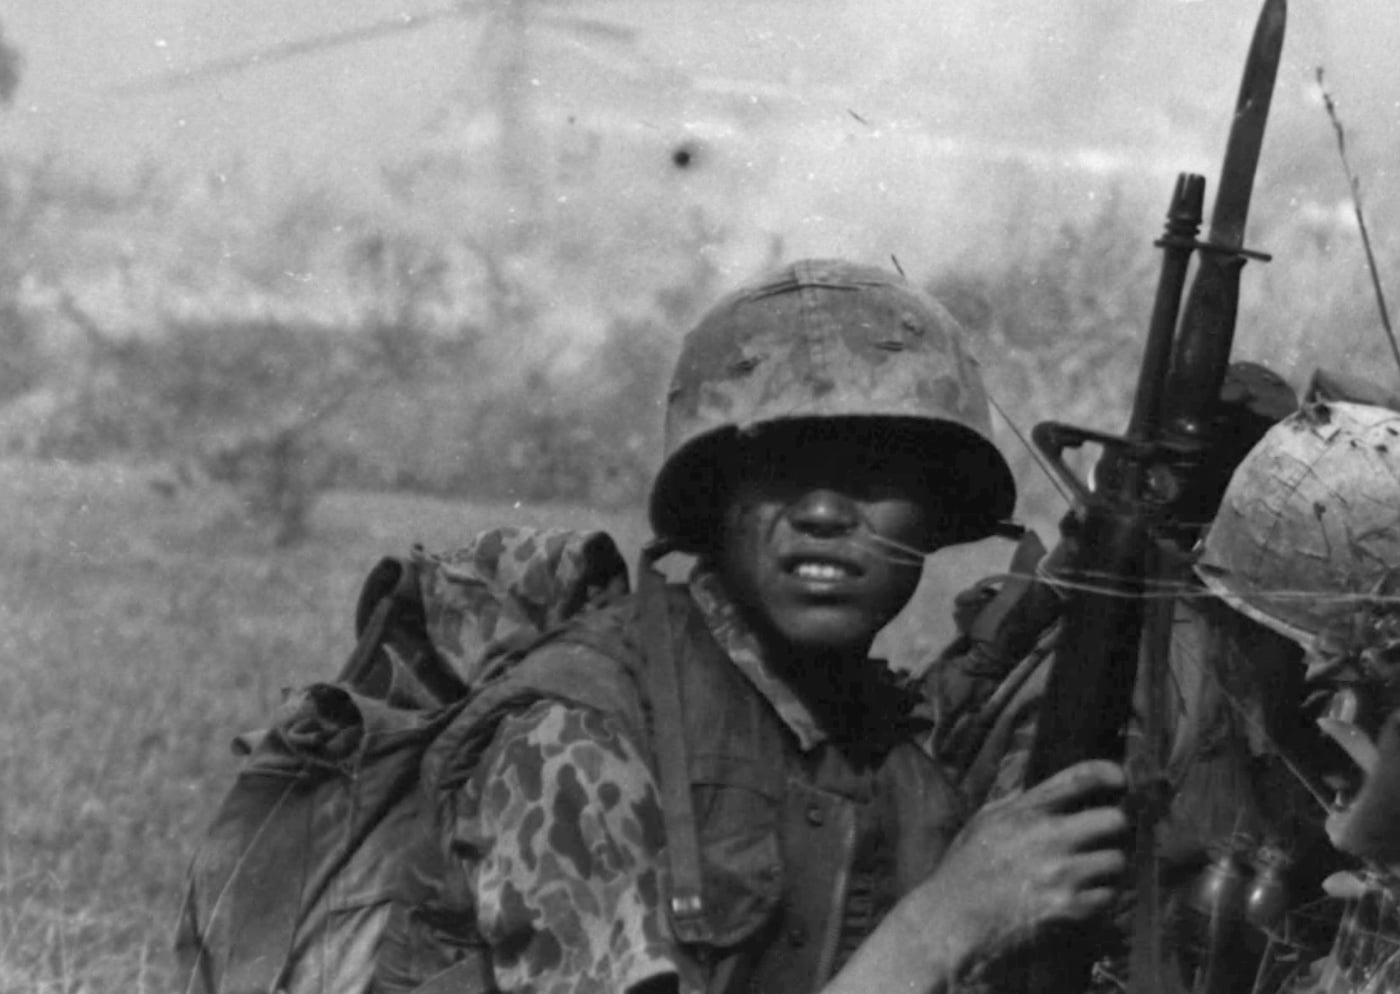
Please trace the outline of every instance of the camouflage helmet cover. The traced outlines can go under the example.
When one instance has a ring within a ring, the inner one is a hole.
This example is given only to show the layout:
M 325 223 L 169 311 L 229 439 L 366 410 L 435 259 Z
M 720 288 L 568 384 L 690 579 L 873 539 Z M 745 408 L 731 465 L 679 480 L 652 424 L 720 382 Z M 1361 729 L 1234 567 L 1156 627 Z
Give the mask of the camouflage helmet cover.
M 1383 407 L 1338 401 L 1310 403 L 1271 429 L 1238 466 L 1202 545 L 1196 570 L 1209 589 L 1245 615 L 1310 649 L 1319 637 L 1345 628 L 1361 609 L 1381 595 L 1393 594 L 1392 584 L 1400 568 L 1400 413 Z
M 813 419 L 881 419 L 899 422 L 902 429 L 936 432 L 940 447 L 930 461 L 947 465 L 949 487 L 963 498 L 948 524 L 957 542 L 987 537 L 1014 510 L 1015 486 L 1009 466 L 992 441 L 989 405 L 978 368 L 963 347 L 961 327 L 943 307 L 898 276 L 878 268 L 833 260 L 807 260 L 793 263 L 728 295 L 716 304 L 685 337 L 668 396 L 664 462 L 653 487 L 650 510 L 655 533 L 691 550 L 706 542 L 718 498 L 715 459 L 725 446 L 763 426 Z

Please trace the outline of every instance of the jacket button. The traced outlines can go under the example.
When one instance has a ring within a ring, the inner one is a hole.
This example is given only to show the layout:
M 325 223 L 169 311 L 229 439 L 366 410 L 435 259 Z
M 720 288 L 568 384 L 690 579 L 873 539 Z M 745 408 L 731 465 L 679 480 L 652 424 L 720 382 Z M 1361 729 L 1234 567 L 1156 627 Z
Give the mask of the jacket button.
M 794 926 L 787 931 L 787 940 L 790 945 L 797 948 L 804 946 L 807 942 L 808 937 L 805 929 L 799 926 Z
M 809 823 L 814 826 L 820 826 L 824 824 L 825 820 L 825 814 L 820 805 L 813 803 L 808 806 L 806 810 L 806 818 Z

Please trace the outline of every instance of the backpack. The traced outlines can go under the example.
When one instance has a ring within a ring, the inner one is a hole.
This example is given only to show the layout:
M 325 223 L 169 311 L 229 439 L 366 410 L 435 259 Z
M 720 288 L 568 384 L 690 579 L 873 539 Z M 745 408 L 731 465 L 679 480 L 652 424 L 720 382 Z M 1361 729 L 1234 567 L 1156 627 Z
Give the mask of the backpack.
M 435 556 L 416 546 L 409 557 L 382 559 L 363 584 L 356 610 L 357 644 L 336 679 L 289 691 L 265 730 L 234 740 L 243 762 L 190 866 L 175 947 L 188 990 L 219 994 L 412 991 L 416 994 L 492 988 L 488 977 L 462 975 L 469 966 L 479 975 L 481 958 L 465 956 L 461 938 L 437 926 L 470 908 L 469 884 L 441 841 L 444 829 L 420 782 L 429 775 L 421 759 L 474 696 L 560 626 L 629 593 L 627 569 L 614 541 L 603 532 L 501 528 L 483 532 L 457 552 Z M 672 780 L 662 798 L 688 820 L 688 789 Z M 698 859 L 685 841 L 676 847 L 683 862 Z M 660 577 L 645 559 L 642 568 L 659 585 Z M 699 874 L 693 867 L 680 866 L 682 879 Z

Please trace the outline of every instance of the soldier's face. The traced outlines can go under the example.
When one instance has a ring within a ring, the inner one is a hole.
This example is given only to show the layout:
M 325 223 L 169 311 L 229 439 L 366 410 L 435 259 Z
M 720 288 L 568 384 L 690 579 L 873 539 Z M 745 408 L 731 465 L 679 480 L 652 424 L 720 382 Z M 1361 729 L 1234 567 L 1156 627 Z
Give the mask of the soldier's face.
M 729 490 L 722 520 L 718 565 L 728 587 L 761 639 L 779 654 L 864 655 L 878 631 L 903 608 L 919 583 L 924 555 L 935 543 L 929 524 L 929 498 L 925 482 L 927 459 L 914 452 L 855 440 L 782 432 L 751 448 Z

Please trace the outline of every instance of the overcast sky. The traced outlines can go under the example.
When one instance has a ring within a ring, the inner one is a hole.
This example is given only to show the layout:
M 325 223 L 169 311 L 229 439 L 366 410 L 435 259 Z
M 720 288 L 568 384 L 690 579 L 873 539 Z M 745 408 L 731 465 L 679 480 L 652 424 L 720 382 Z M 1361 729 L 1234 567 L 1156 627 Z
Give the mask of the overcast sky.
M 554 100 L 562 114 L 605 112 L 669 142 L 706 125 L 715 108 L 751 92 L 789 125 L 720 136 L 731 159 L 751 166 L 732 182 L 760 190 L 800 251 L 804 225 L 815 225 L 811 246 L 846 248 L 827 222 L 843 203 L 856 224 L 882 211 L 894 217 L 937 192 L 937 180 L 958 170 L 976 177 L 989 157 L 1023 153 L 1035 168 L 1080 170 L 1086 198 L 1126 175 L 1164 201 L 1176 170 L 1214 172 L 1259 0 L 608 0 L 529 0 L 532 17 L 553 12 L 595 18 L 633 32 L 622 42 L 539 28 L 531 32 L 533 96 Z M 375 174 L 377 164 L 432 135 L 481 94 L 489 53 L 480 46 L 482 21 L 471 4 L 417 28 L 155 93 L 123 92 L 121 86 L 164 72 L 192 70 L 230 56 L 400 18 L 409 22 L 445 8 L 422 0 L 9 0 L 0 22 L 27 62 L 18 100 L 0 122 L 15 147 L 52 149 L 96 169 L 123 169 L 142 159 L 219 168 L 234 157 L 291 175 L 308 175 L 331 186 Z M 1331 155 L 1332 134 L 1318 102 L 1312 71 L 1323 64 L 1352 135 L 1356 162 L 1373 203 L 1396 197 L 1393 164 L 1400 141 L 1400 6 L 1393 0 L 1291 0 L 1289 33 L 1262 167 L 1266 174 L 1304 152 Z M 1325 197 L 1343 188 L 1335 175 L 1318 182 Z M 694 81 L 695 93 L 676 89 L 677 78 Z
M 938 0 L 648 0 L 644 3 L 535 0 L 534 9 L 592 16 L 637 29 L 632 46 L 595 46 L 596 51 L 708 76 L 829 88 L 869 119 L 913 115 L 952 132 L 994 129 L 1000 123 L 1050 118 L 1049 136 L 1058 128 L 1083 132 L 1117 92 L 1130 91 L 1145 114 L 1160 111 L 1191 76 L 1234 80 L 1258 0 Z M 5 122 L 19 142 L 52 144 L 97 161 L 124 161 L 133 154 L 216 157 L 233 148 L 251 155 L 352 156 L 406 138 L 455 96 L 470 70 L 481 19 L 467 16 L 438 20 L 424 27 L 155 95 L 116 95 L 118 85 L 161 71 L 192 68 L 234 53 L 443 9 L 424 0 L 9 0 L 0 21 L 28 61 L 20 100 Z M 1400 8 L 1391 0 L 1294 0 L 1280 102 L 1287 103 L 1314 64 L 1324 61 L 1343 102 L 1370 112 L 1353 114 L 1355 128 L 1395 129 L 1400 123 L 1400 81 L 1392 54 L 1400 37 Z M 946 95 L 966 96 L 969 83 L 981 89 L 987 106 L 948 113 Z

